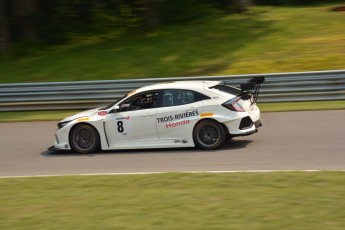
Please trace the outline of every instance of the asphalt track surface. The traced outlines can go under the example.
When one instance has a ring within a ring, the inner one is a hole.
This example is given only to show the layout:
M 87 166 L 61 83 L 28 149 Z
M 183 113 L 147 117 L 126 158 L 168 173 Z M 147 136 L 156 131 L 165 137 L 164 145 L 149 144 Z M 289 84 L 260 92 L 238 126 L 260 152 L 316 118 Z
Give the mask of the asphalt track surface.
M 259 129 L 259 133 L 245 137 L 238 137 L 227 142 L 222 149 L 211 151 L 201 151 L 193 148 L 173 149 L 104 151 L 93 154 L 82 155 L 64 151 L 51 152 L 46 149 L 52 145 L 57 122 L 34 122 L 0 123 L 0 177 L 15 176 L 84 174 L 113 173 L 160 172 L 213 171 L 240 171 L 263 170 L 345 170 L 345 110 L 332 111 L 287 112 L 273 113 L 263 113 L 262 118 L 265 125 Z

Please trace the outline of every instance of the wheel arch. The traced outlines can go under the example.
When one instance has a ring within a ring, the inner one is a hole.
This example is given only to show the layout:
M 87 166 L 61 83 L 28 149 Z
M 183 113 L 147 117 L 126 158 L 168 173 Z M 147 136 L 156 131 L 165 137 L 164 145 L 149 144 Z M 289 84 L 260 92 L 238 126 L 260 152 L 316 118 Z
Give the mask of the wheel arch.
M 98 129 L 94 124 L 86 122 L 79 122 L 74 124 L 72 125 L 74 126 L 71 126 L 68 132 L 68 143 L 70 147 L 71 145 L 71 133 L 74 128 L 80 125 L 86 125 L 90 126 L 96 130 L 98 136 L 101 143 L 99 144 L 102 144 L 102 137 L 99 130 Z
M 70 136 L 71 132 L 76 126 L 83 125 L 87 125 L 91 126 L 97 130 L 99 136 L 99 131 L 96 126 L 91 123 L 85 122 L 78 122 L 74 124 L 72 124 L 74 125 L 70 127 L 69 131 L 68 136 Z
M 196 129 L 200 123 L 210 121 L 208 122 L 213 122 L 217 124 L 224 129 L 222 130 L 224 131 L 220 131 L 220 133 L 223 132 L 223 137 L 221 134 L 220 137 L 220 144 L 216 144 L 218 145 L 210 148 L 206 148 L 202 147 L 202 149 L 214 149 L 218 148 L 223 145 L 229 135 L 228 130 L 228 128 L 222 123 L 215 119 L 207 117 L 208 118 L 201 119 L 197 122 L 193 128 L 193 142 L 196 147 L 200 148 L 200 144 L 196 143 L 195 136 Z
M 214 121 L 221 125 L 224 129 L 227 135 L 229 135 L 230 134 L 227 126 L 217 120 L 216 119 L 207 117 L 207 118 L 200 119 L 194 126 L 193 129 L 193 134 L 195 130 L 195 129 L 199 123 L 209 120 Z

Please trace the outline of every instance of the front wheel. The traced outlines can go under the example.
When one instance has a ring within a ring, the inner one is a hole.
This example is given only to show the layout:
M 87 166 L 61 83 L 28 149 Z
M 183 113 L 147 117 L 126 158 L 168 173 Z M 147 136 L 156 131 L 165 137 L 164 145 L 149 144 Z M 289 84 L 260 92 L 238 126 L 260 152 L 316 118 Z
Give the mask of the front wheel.
M 206 121 L 202 121 L 196 125 L 193 132 L 193 136 L 194 142 L 197 147 L 201 149 L 205 149 L 209 150 L 216 149 L 222 146 L 225 141 L 226 137 L 226 134 L 223 126 L 217 122 L 212 120 L 204 120 Z
M 72 150 L 76 152 L 85 154 L 94 152 L 95 150 L 99 149 L 100 145 L 100 140 L 99 135 L 96 129 L 90 125 L 86 124 L 81 124 L 76 126 L 71 130 L 70 137 L 70 143 Z

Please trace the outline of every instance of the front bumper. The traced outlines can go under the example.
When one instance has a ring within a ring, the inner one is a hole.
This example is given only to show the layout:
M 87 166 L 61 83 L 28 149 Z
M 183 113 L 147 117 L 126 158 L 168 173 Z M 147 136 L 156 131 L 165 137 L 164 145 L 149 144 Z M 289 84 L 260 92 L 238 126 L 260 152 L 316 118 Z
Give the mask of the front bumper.
M 54 145 L 53 145 L 55 149 L 62 150 L 71 150 L 71 149 L 69 145 L 69 141 L 68 136 L 71 126 L 72 128 L 73 123 L 71 123 L 59 129 L 55 132 L 55 140 Z
M 51 146 L 46 150 L 51 151 L 58 151 L 62 149 L 56 148 L 55 146 Z

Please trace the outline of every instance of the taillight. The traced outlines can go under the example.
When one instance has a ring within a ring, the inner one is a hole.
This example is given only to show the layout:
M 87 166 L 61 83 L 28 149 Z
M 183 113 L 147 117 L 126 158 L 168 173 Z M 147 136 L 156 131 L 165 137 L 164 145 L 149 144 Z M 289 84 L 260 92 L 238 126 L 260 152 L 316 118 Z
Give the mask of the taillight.
M 240 106 L 239 102 L 241 99 L 240 97 L 236 97 L 232 99 L 231 99 L 228 101 L 222 104 L 222 106 L 226 107 L 228 109 L 233 110 L 231 111 L 245 112 L 245 111 L 241 105 Z

